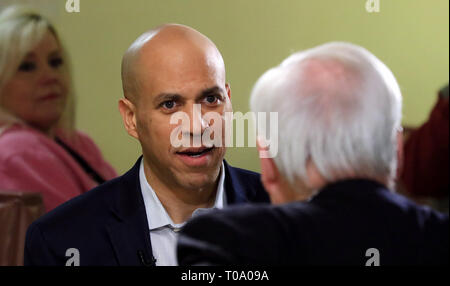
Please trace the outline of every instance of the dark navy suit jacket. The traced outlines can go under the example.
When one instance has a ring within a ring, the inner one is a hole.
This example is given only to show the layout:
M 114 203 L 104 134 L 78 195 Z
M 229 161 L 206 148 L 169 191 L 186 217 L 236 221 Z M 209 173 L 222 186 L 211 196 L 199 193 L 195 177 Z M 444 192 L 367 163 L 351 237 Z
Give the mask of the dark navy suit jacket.
M 357 265 L 374 264 L 377 258 L 380 265 L 398 265 L 449 264 L 449 217 L 425 207 L 419 206 L 401 196 L 391 192 L 380 184 L 367 180 L 348 180 L 329 185 L 322 190 L 308 202 L 295 202 L 279 206 L 256 206 L 231 207 L 225 210 L 198 216 L 186 224 L 180 233 L 178 244 L 178 260 L 181 265 L 345 265 Z
M 65 253 L 68 249 L 73 248 L 78 250 L 80 265 L 152 265 L 152 251 L 148 224 L 139 181 L 139 159 L 132 169 L 122 176 L 107 182 L 61 205 L 37 220 L 29 228 L 27 232 L 25 250 L 25 265 L 65 265 L 69 258 L 74 257 L 73 253 Z M 224 161 L 225 171 L 225 190 L 228 204 L 237 204 L 249 202 L 269 202 L 269 198 L 262 186 L 259 174 L 245 170 L 231 167 Z

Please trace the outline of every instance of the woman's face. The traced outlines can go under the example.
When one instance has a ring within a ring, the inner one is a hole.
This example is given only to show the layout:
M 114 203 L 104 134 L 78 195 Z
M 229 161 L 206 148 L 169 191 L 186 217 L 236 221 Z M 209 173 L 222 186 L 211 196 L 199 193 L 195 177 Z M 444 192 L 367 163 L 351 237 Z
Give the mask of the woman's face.
M 62 52 L 59 43 L 51 32 L 47 31 L 41 41 L 25 56 L 18 69 L 12 77 L 5 85 L 0 93 L 1 96 L 0 103 L 4 108 L 33 127 L 38 129 L 45 133 L 50 134 L 53 130 L 61 116 L 65 107 L 68 89 L 68 84 L 67 75 L 63 66 Z

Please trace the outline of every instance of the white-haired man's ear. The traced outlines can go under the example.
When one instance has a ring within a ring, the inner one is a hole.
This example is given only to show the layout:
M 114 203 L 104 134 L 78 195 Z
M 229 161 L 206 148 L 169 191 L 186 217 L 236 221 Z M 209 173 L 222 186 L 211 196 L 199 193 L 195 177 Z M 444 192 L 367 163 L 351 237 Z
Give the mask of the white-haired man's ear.
M 260 155 L 261 173 L 261 179 L 264 187 L 268 193 L 271 200 L 272 204 L 280 204 L 289 202 L 299 200 L 299 195 L 298 193 L 279 172 L 279 171 L 274 162 L 273 158 L 269 158 L 262 154 L 267 154 L 268 150 L 268 147 L 261 147 L 265 145 L 261 143 L 259 138 L 257 144 L 258 151 Z
M 137 133 L 136 116 L 136 112 L 134 104 L 126 98 L 121 98 L 123 99 L 120 99 L 118 104 L 119 110 L 121 114 L 125 128 L 130 136 L 131 136 L 139 140 L 138 131 Z

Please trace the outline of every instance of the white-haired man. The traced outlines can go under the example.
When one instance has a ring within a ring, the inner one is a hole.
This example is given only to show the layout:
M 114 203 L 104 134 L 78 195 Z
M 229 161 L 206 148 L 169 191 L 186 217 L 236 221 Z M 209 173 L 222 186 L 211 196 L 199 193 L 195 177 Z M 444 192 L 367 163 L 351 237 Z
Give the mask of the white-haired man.
M 448 264 L 449 225 L 447 216 L 417 205 L 394 193 L 394 182 L 401 143 L 401 93 L 395 78 L 389 69 L 377 58 L 364 48 L 349 43 L 329 43 L 291 56 L 276 67 L 266 72 L 257 82 L 252 92 L 251 107 L 254 112 L 279 112 L 279 151 L 275 158 L 261 158 L 263 184 L 276 206 L 255 206 L 231 209 L 198 217 L 186 225 L 179 238 L 178 255 L 180 264 L 274 264 L 346 265 Z M 260 152 L 267 152 L 261 147 L 271 143 L 259 141 Z M 205 228 L 209 229 L 207 234 L 200 232 Z

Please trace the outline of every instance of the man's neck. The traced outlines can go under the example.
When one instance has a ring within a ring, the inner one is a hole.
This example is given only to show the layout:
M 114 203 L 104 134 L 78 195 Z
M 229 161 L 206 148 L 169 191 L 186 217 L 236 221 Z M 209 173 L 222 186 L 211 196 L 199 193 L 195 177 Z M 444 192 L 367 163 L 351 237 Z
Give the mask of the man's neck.
M 203 188 L 187 189 L 173 184 L 169 186 L 158 178 L 147 165 L 144 160 L 144 172 L 147 181 L 154 191 L 161 203 L 172 220 L 176 224 L 182 223 L 188 220 L 196 209 L 201 208 L 209 208 L 213 206 L 216 198 L 217 188 L 220 176 L 220 172 L 213 184 L 202 187 Z

